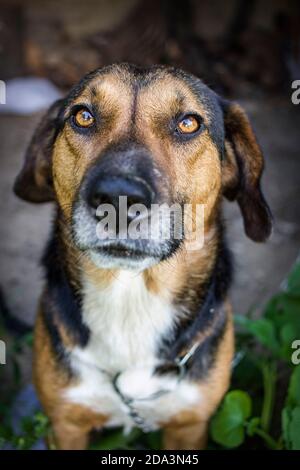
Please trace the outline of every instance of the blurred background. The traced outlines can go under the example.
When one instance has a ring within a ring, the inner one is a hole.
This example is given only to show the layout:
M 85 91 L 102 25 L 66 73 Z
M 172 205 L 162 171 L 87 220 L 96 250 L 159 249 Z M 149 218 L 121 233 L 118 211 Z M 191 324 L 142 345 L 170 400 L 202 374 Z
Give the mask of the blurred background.
M 25 149 L 44 109 L 59 96 L 63 94 L 88 71 L 113 62 L 126 61 L 144 65 L 160 63 L 176 65 L 199 76 L 218 93 L 237 101 L 247 110 L 265 155 L 266 169 L 263 181 L 264 192 L 274 215 L 275 227 L 271 240 L 263 245 L 256 245 L 245 237 L 239 212 L 235 204 L 224 204 L 229 243 L 235 256 L 236 273 L 232 293 L 234 312 L 244 313 L 258 305 L 262 305 L 279 287 L 299 254 L 300 216 L 300 161 L 299 156 L 300 132 L 300 106 L 291 103 L 292 81 L 300 78 L 300 1 L 265 0 L 115 0 L 0 0 L 0 79 L 6 82 L 7 104 L 0 104 L 0 290 L 0 308 L 6 324 L 12 331 L 21 327 L 12 320 L 13 316 L 28 325 L 33 325 L 37 301 L 43 281 L 39 260 L 49 232 L 52 209 L 51 205 L 31 205 L 17 199 L 12 192 L 13 181 L 21 166 Z M 29 356 L 24 355 L 22 367 L 22 382 L 28 381 L 30 372 Z

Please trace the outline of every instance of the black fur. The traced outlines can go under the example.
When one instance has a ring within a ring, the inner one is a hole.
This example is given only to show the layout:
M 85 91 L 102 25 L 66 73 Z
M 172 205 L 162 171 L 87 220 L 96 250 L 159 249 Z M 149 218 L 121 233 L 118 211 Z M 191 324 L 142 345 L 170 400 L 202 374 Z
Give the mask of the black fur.
M 65 328 L 75 342 L 82 347 L 86 346 L 88 342 L 90 334 L 88 327 L 82 322 L 81 307 L 82 300 L 80 293 L 76 291 L 73 285 L 71 284 L 65 263 L 65 256 L 64 249 L 59 238 L 58 229 L 56 223 L 54 230 L 43 257 L 42 263 L 46 271 L 47 291 L 44 297 L 43 309 L 44 321 L 51 338 L 53 348 L 58 357 L 63 357 L 63 347 L 60 335 L 53 316 L 56 315 L 57 319 Z
M 187 371 L 190 376 L 194 378 L 202 378 L 206 375 L 213 364 L 220 340 L 221 340 L 227 324 L 227 315 L 225 311 L 221 306 L 228 292 L 232 278 L 232 264 L 231 255 L 221 233 L 220 235 L 219 249 L 216 264 L 207 284 L 205 291 L 196 308 L 193 315 L 193 311 L 187 320 L 182 320 L 177 326 L 174 336 L 170 339 L 164 337 L 160 350 L 160 356 L 166 359 L 166 363 L 172 363 L 175 359 L 180 356 L 182 350 L 187 350 L 194 344 L 198 332 L 205 333 L 213 325 L 212 331 L 198 348 L 193 356 L 187 363 Z

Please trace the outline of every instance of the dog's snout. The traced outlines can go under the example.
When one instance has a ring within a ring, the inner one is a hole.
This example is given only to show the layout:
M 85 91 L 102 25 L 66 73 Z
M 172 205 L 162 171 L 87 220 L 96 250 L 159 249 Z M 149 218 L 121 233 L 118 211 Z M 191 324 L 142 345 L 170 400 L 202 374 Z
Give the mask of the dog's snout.
M 127 213 L 128 219 L 134 218 L 131 214 L 130 207 L 135 204 L 141 204 L 147 208 L 150 208 L 153 194 L 150 187 L 148 187 L 147 183 L 139 179 L 120 176 L 107 176 L 98 179 L 92 186 L 88 195 L 88 203 L 93 209 L 97 209 L 101 204 L 108 204 L 113 206 L 117 211 L 119 210 L 120 198 L 122 196 L 127 198 L 127 205 L 128 211 Z

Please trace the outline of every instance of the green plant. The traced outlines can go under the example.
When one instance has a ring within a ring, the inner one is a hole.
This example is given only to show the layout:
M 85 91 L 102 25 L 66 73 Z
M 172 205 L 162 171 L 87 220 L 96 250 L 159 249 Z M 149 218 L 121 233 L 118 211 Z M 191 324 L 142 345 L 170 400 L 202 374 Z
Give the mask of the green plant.
M 267 448 L 300 450 L 300 365 L 292 365 L 293 346 L 294 341 L 300 339 L 300 263 L 297 263 L 288 277 L 283 289 L 268 302 L 260 318 L 253 318 L 253 311 L 251 316 L 244 316 L 236 315 L 238 355 L 241 359 L 233 375 L 233 384 L 238 384 L 239 390 L 230 390 L 226 395 L 219 409 L 211 421 L 210 434 L 213 441 L 226 448 L 234 448 L 251 445 L 250 438 L 259 437 Z M 255 441 L 254 445 L 260 447 L 260 443 Z
M 27 417 L 22 420 L 20 424 L 20 431 L 16 433 L 11 426 L 8 421 L 8 420 L 0 425 L 0 449 L 7 446 L 14 449 L 19 450 L 26 450 L 31 449 L 36 442 L 47 435 L 49 428 L 49 423 L 47 417 L 41 412 L 36 412 L 33 416 Z

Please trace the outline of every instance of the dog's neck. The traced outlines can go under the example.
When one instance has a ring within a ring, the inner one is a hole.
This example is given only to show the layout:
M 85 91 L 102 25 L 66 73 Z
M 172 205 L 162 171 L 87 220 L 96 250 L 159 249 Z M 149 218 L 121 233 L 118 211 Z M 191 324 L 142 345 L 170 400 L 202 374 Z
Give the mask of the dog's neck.
M 198 333 L 210 327 L 212 321 L 220 322 L 220 328 L 224 327 L 224 317 L 211 312 L 221 304 L 225 297 L 230 280 L 230 263 L 228 253 L 223 241 L 221 225 L 212 226 L 206 234 L 203 248 L 198 251 L 189 251 L 182 249 L 169 260 L 140 273 L 131 273 L 124 271 L 98 269 L 92 262 L 87 255 L 79 251 L 72 242 L 71 235 L 66 225 L 57 219 L 54 232 L 44 258 L 44 263 L 47 273 L 49 295 L 55 301 L 61 324 L 66 324 L 65 330 L 72 336 L 71 340 L 83 347 L 88 343 L 91 330 L 82 315 L 84 307 L 84 296 L 86 291 L 90 291 L 92 286 L 94 293 L 112 289 L 115 296 L 122 295 L 118 288 L 113 287 L 117 280 L 134 277 L 135 285 L 127 282 L 127 291 L 132 287 L 130 295 L 126 300 L 128 309 L 135 306 L 135 286 L 143 286 L 143 292 L 149 294 L 149 304 L 152 298 L 160 299 L 164 305 L 169 304 L 173 311 L 181 314 L 174 321 L 174 330 L 172 335 L 162 335 L 160 344 L 161 354 L 168 359 L 172 359 L 189 344 Z M 160 307 L 155 303 L 154 310 Z M 150 308 L 147 315 L 152 313 Z

